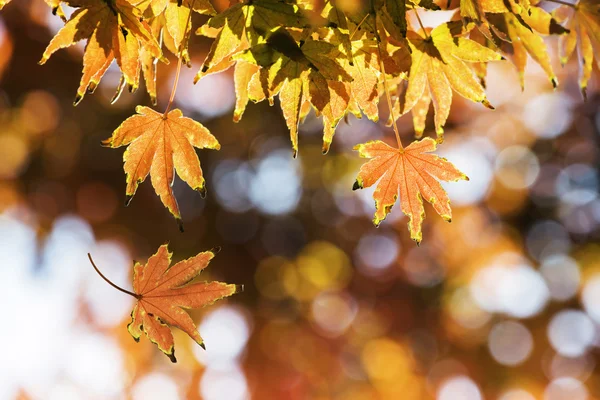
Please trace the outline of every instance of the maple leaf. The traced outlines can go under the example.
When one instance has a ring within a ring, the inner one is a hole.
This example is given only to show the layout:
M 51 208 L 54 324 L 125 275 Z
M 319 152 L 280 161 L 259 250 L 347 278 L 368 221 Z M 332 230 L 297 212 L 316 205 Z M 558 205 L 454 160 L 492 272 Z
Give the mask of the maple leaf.
M 433 102 L 435 113 L 435 130 L 441 142 L 444 131 L 443 127 L 448 117 L 452 101 L 452 90 L 472 101 L 481 103 L 485 106 L 493 109 L 486 97 L 485 91 L 480 82 L 475 76 L 473 71 L 466 63 L 479 63 L 497 60 L 501 60 L 502 56 L 494 51 L 471 40 L 452 33 L 456 24 L 447 23 L 440 25 L 434 29 L 418 33 L 409 30 L 407 37 L 412 53 L 405 52 L 405 57 L 410 57 L 411 61 L 408 84 L 404 98 L 398 101 L 400 115 L 413 110 L 415 130 L 418 138 L 422 135 L 424 127 L 424 120 L 429 108 L 430 103 Z
M 594 59 L 596 59 L 596 63 L 600 68 L 600 57 L 596 56 L 600 53 L 600 3 L 596 0 L 580 0 L 573 6 L 561 6 L 552 13 L 559 21 L 566 21 L 566 27 L 571 31 L 566 35 L 560 37 L 560 56 L 561 62 L 564 66 L 577 47 L 578 57 L 580 63 L 580 71 L 579 84 L 583 96 L 587 99 L 587 86 L 592 73 Z
M 139 61 L 140 41 L 157 58 L 161 53 L 160 47 L 145 24 L 140 22 L 141 12 L 126 0 L 64 0 L 68 6 L 77 8 L 65 25 L 50 42 L 39 63 L 44 64 L 54 52 L 62 48 L 68 47 L 83 39 L 88 39 L 83 59 L 83 73 L 75 101 L 76 105 L 82 100 L 86 90 L 93 92 L 112 62 L 116 60 L 123 74 L 124 79 L 132 91 L 138 87 L 139 83 L 140 59 Z
M 0 0 L 0 10 L 9 3 L 12 1 L 10 0 Z
M 211 73 L 218 72 L 228 68 L 234 64 L 230 57 L 247 48 L 248 44 L 253 45 L 257 44 L 264 39 L 274 30 L 280 27 L 290 27 L 303 28 L 308 26 L 308 20 L 302 15 L 298 6 L 281 0 L 247 0 L 236 4 L 211 19 L 196 32 L 215 39 L 201 69 L 196 76 L 194 82 Z
M 184 117 L 179 109 L 172 110 L 165 115 L 143 106 L 138 106 L 136 110 L 137 114 L 125 120 L 113 133 L 112 137 L 102 142 L 105 146 L 115 148 L 128 145 L 123 157 L 126 176 L 126 206 L 130 202 L 141 182 L 150 174 L 153 187 L 163 203 L 176 219 L 183 232 L 183 227 L 178 205 L 172 190 L 175 170 L 182 180 L 204 197 L 206 192 L 205 181 L 197 154 L 194 148 L 220 149 L 220 145 L 214 136 L 201 124 L 189 118 Z
M 555 89 L 559 83 L 553 70 L 547 48 L 541 35 L 558 34 L 564 34 L 568 32 L 552 18 L 550 14 L 538 7 L 532 6 L 528 8 L 523 7 L 521 13 L 505 12 L 501 14 L 489 14 L 488 19 L 495 27 L 495 32 L 500 32 L 507 37 L 509 41 L 498 41 L 501 50 L 510 58 L 517 69 L 522 87 L 524 87 L 524 76 L 528 55 L 532 57 L 544 70 Z
M 190 66 L 190 58 L 188 50 L 188 43 L 191 32 L 188 26 L 188 22 L 192 11 L 200 14 L 213 16 L 217 13 L 209 0 L 144 0 L 136 5 L 143 13 L 144 17 L 152 23 L 157 23 L 160 27 L 159 36 L 155 35 L 156 38 L 162 37 L 163 42 L 168 50 L 176 56 L 181 56 L 186 64 Z
M 191 308 L 195 309 L 203 307 L 223 298 L 243 291 L 243 285 L 229 284 L 215 281 L 207 282 L 190 283 L 206 268 L 219 249 L 204 252 L 170 266 L 172 254 L 166 244 L 159 247 L 156 253 L 150 257 L 144 265 L 135 263 L 133 273 L 133 293 L 118 287 L 108 280 L 97 268 L 89 254 L 89 258 L 93 266 L 103 279 L 119 290 L 135 297 L 137 301 L 131 313 L 132 319 L 127 328 L 134 340 L 138 342 L 143 332 L 172 362 L 176 362 L 173 336 L 169 327 L 176 327 L 189 335 L 197 343 L 205 349 L 203 340 L 196 328 L 195 323 L 185 310 Z
M 293 37 L 282 28 L 272 33 L 267 39 L 266 43 L 259 44 L 235 56 L 234 58 L 261 66 L 267 70 L 261 81 L 264 92 L 264 98 L 270 98 L 279 93 L 281 106 L 290 134 L 295 157 L 298 150 L 298 126 L 302 118 L 301 110 L 305 101 L 309 101 L 317 111 L 323 115 L 324 123 L 323 153 L 327 153 L 336 126 L 346 112 L 350 99 L 350 88 L 348 82 L 353 79 L 336 60 L 346 59 L 338 46 L 322 41 L 310 39 L 297 44 Z
M 436 150 L 436 141 L 430 138 L 426 138 L 414 142 L 404 149 L 394 148 L 381 141 L 371 141 L 354 147 L 362 158 L 371 158 L 360 169 L 353 190 L 369 187 L 379 181 L 373 196 L 375 202 L 376 210 L 373 222 L 377 226 L 386 218 L 397 199 L 400 191 L 401 208 L 404 214 L 409 217 L 409 230 L 412 239 L 419 243 L 422 239 L 421 225 L 425 216 L 423 198 L 431 203 L 437 213 L 447 221 L 451 221 L 451 211 L 449 198 L 438 180 L 447 181 L 468 180 L 468 177 L 461 172 L 451 163 L 445 159 L 433 154 L 427 154 Z

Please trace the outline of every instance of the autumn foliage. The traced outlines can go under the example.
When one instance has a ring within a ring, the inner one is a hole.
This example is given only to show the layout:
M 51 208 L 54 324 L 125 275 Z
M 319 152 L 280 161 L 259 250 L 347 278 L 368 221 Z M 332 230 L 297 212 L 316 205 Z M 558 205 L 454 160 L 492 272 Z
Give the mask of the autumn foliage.
M 488 63 L 512 62 L 524 87 L 524 70 L 530 57 L 545 71 L 550 86 L 558 84 L 544 36 L 560 35 L 560 60 L 564 65 L 576 52 L 581 64 L 579 84 L 584 97 L 600 47 L 600 3 L 596 0 L 580 0 L 573 4 L 555 1 L 551 13 L 537 0 L 367 0 L 363 1 L 261 0 L 232 1 L 229 7 L 218 13 L 209 0 L 47 0 L 58 18 L 63 17 L 62 4 L 76 9 L 39 58 L 42 65 L 56 52 L 85 39 L 82 76 L 73 103 L 78 104 L 87 93 L 93 93 L 114 61 L 123 75 L 112 101 L 116 101 L 125 88 L 133 92 L 144 84 L 152 103 L 157 104 L 157 72 L 174 54 L 179 70 L 165 111 L 138 106 L 136 113 L 121 124 L 103 144 L 111 148 L 128 146 L 124 156 L 127 205 L 148 174 L 159 198 L 181 226 L 181 214 L 171 187 L 176 172 L 191 188 L 205 194 L 206 184 L 195 148 L 219 150 L 218 138 L 227 132 L 210 133 L 203 125 L 183 116 L 179 109 L 171 109 L 178 85 L 193 82 L 178 82 L 181 65 L 192 65 L 188 45 L 194 33 L 213 39 L 212 46 L 195 77 L 195 83 L 210 74 L 233 68 L 237 98 L 233 120 L 240 121 L 249 102 L 278 101 L 289 132 L 294 157 L 299 151 L 299 126 L 311 111 L 323 118 L 323 154 L 329 151 L 337 127 L 350 114 L 378 121 L 381 113 L 395 133 L 394 146 L 379 140 L 356 145 L 360 157 L 369 158 L 359 171 L 354 189 L 376 185 L 374 225 L 381 223 L 397 200 L 407 217 L 411 239 L 421 242 L 425 199 L 448 222 L 451 218 L 450 200 L 439 182 L 469 179 L 448 161 L 432 153 L 441 142 L 455 94 L 493 110 L 484 90 Z M 236 286 L 219 283 L 184 285 L 206 266 L 214 253 L 206 252 L 168 268 L 170 258 L 165 245 L 145 265 L 134 266 L 134 291 L 138 301 L 128 330 L 137 340 L 143 332 L 174 361 L 172 336 L 165 324 L 180 327 L 199 344 L 203 342 L 182 307 L 198 307 L 236 292 Z M 453 10 L 450 20 L 432 29 L 422 26 L 418 10 Z M 411 112 L 416 140 L 404 148 L 396 123 L 398 117 Z M 192 14 L 207 15 L 206 24 L 194 27 Z M 437 139 L 421 138 L 432 127 Z M 427 125 L 427 116 L 433 108 L 433 127 Z M 382 97 L 388 107 L 378 107 Z M 11 0 L 0 1 L 0 9 Z

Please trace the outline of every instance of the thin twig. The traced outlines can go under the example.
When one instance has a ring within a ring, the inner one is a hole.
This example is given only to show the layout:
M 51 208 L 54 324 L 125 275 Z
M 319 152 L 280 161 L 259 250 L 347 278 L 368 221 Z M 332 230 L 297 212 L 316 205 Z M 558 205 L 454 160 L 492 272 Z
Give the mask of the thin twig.
M 359 29 L 361 26 L 365 21 L 370 14 L 371 13 L 366 13 L 366 14 L 360 22 L 355 28 L 354 30 L 349 37 L 349 40 L 353 40 L 352 39 L 354 35 Z
M 88 253 L 88 257 L 93 267 L 98 274 L 109 284 L 116 289 L 120 291 L 136 298 L 139 299 L 142 297 L 139 295 L 124 289 L 118 286 L 105 277 L 95 264 L 90 253 Z
M 383 76 L 383 83 L 389 110 L 393 128 L 397 141 L 399 149 L 403 149 L 403 146 L 400 137 L 396 122 L 396 119 L 394 115 L 393 106 L 387 83 L 387 79 L 379 41 L 378 40 L 377 47 L 379 55 L 379 60 L 381 72 Z
M 418 22 L 426 37 L 427 38 L 429 38 L 430 37 L 425 28 L 423 24 L 417 9 L 413 8 L 413 10 L 417 18 Z
M 381 72 L 383 76 L 383 80 L 384 92 L 385 92 L 393 128 L 399 149 L 402 150 L 403 148 L 396 122 L 396 119 L 394 115 L 393 106 L 387 83 L 387 79 L 383 57 L 383 53 L 380 47 L 381 43 L 381 39 L 378 32 L 377 27 L 377 19 L 376 17 L 375 26 L 375 32 L 377 43 L 377 48 L 379 60 L 379 65 Z M 373 5 L 371 0 L 372 9 L 374 10 Z
M 182 56 L 184 45 L 186 41 L 187 33 L 192 17 L 194 11 L 193 7 L 196 0 L 192 0 L 190 7 L 190 13 L 187 20 L 184 30 L 184 34 L 182 44 L 180 50 L 179 48 L 178 60 L 175 78 L 170 97 L 169 101 L 165 110 L 163 114 L 163 118 L 166 118 L 168 113 L 169 112 L 174 101 L 179 81 L 182 64 Z

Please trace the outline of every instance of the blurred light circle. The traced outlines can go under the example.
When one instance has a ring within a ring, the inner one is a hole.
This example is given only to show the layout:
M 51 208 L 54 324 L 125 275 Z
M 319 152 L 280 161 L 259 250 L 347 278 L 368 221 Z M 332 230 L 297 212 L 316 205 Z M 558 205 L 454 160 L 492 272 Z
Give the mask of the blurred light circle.
M 559 354 L 554 354 L 550 364 L 549 376 L 551 379 L 555 379 L 563 377 L 570 377 L 585 381 L 593 371 L 596 364 L 594 356 L 587 354 L 577 357 L 566 357 Z
M 353 298 L 346 294 L 338 293 L 321 293 L 313 300 L 311 308 L 313 318 L 316 323 L 328 336 L 335 337 L 344 333 L 353 321 L 357 312 L 357 305 Z
M 8 179 L 18 177 L 26 167 L 29 159 L 29 149 L 25 138 L 11 134 L 2 134 L 0 137 L 0 158 L 2 161 L 0 164 L 0 179 Z
M 221 306 L 204 317 L 198 329 L 202 336 L 209 351 L 204 350 L 198 346 L 193 347 L 194 356 L 202 363 L 212 368 L 227 369 L 236 359 L 240 357 L 247 343 L 251 329 L 245 315 L 239 309 L 228 306 Z
M 454 164 L 457 168 L 468 176 L 470 180 L 468 182 L 464 181 L 453 182 L 450 184 L 447 182 L 440 182 L 447 192 L 453 204 L 458 206 L 478 203 L 483 200 L 489 189 L 493 176 L 493 171 L 490 159 L 496 156 L 496 149 L 488 139 L 482 138 L 464 140 L 459 145 L 455 145 L 447 149 L 440 151 L 440 155 L 446 158 Z
M 594 200 L 598 195 L 599 184 L 597 171 L 593 168 L 584 164 L 573 164 L 561 171 L 557 178 L 555 187 L 556 195 L 560 196 L 561 202 L 568 203 L 574 205 L 582 205 Z
M 277 150 L 272 152 L 259 162 L 255 176 L 251 182 L 249 196 L 252 202 L 261 212 L 272 215 L 276 215 L 285 214 L 293 211 L 298 205 L 302 191 L 301 182 L 301 171 L 299 165 L 289 154 L 289 150 Z
M 199 386 L 199 390 L 204 400 L 245 400 L 250 398 L 247 382 L 244 374 L 240 367 L 236 365 L 226 370 L 220 370 L 209 368 L 203 373 Z
M 582 294 L 582 302 L 585 309 L 588 315 L 598 324 L 600 324 L 600 274 L 594 274 L 586 283 L 583 289 Z
M 544 394 L 544 400 L 584 400 L 588 399 L 588 391 L 581 381 L 568 377 L 563 378 L 555 379 L 546 387 Z
M 153 372 L 138 379 L 135 383 L 132 389 L 132 400 L 179 400 L 181 397 L 176 383 L 171 377 L 165 374 L 157 372 Z
M 548 326 L 547 332 L 550 343 L 555 350 L 562 355 L 569 357 L 575 357 L 583 355 L 586 351 L 594 342 L 596 335 L 596 329 L 590 318 L 584 312 L 573 310 L 566 310 L 558 313 L 553 317 Z
M 229 112 L 233 109 L 235 102 L 235 92 L 233 80 L 230 74 L 220 73 L 204 76 L 196 85 L 188 84 L 179 86 L 176 101 L 179 106 L 184 109 L 197 112 L 206 118 L 214 118 L 225 114 Z M 194 72 L 184 67 L 181 71 L 180 80 L 190 82 L 193 80 Z
M 436 259 L 432 253 L 432 250 L 427 246 L 413 247 L 404 259 L 402 266 L 406 274 L 406 277 L 409 282 L 415 285 L 423 287 L 431 287 L 437 285 L 444 279 L 446 272 L 443 266 Z
M 213 174 L 213 186 L 214 184 L 217 199 L 222 206 L 228 210 L 239 213 L 244 212 L 252 208 L 252 204 L 248 196 L 248 194 L 254 174 L 246 163 L 231 159 L 219 162 L 216 167 Z
M 505 187 L 512 189 L 522 189 L 530 187 L 536 180 L 540 171 L 539 161 L 536 155 L 528 148 L 524 146 L 516 145 L 505 148 L 497 157 L 495 164 L 495 170 L 496 176 Z
M 580 273 L 578 264 L 571 258 L 565 255 L 556 254 L 558 255 L 552 255 L 544 259 L 540 267 L 540 271 L 546 282 L 550 291 L 550 295 L 553 299 L 562 301 L 567 300 L 574 296 L 579 288 L 580 278 Z
M 501 394 L 498 398 L 498 400 L 536 400 L 534 396 L 525 390 L 521 389 L 512 389 Z
M 543 220 L 535 223 L 528 231 L 526 237 L 526 246 L 531 257 L 539 261 L 554 254 L 564 254 L 568 253 L 571 247 L 571 240 L 569 235 L 564 226 L 554 221 L 548 220 Z
M 508 273 L 508 268 L 498 265 L 491 265 L 476 272 L 469 285 L 470 293 L 472 297 L 480 308 L 489 312 L 502 312 L 502 306 L 499 299 L 499 283 L 503 281 Z
M 531 353 L 533 348 L 533 338 L 530 332 L 523 324 L 512 321 L 504 321 L 494 325 L 488 336 L 488 347 L 495 360 L 502 365 L 513 366 L 519 365 L 527 359 Z
M 411 355 L 403 346 L 389 338 L 382 338 L 369 341 L 363 348 L 361 356 L 362 362 L 369 377 L 374 380 L 385 381 L 394 381 L 407 375 L 413 368 L 413 361 Z
M 581 235 L 587 235 L 595 231 L 598 227 L 600 220 L 600 200 L 596 197 L 596 193 L 593 192 L 594 200 L 580 205 L 576 202 L 564 202 L 566 196 L 561 199 L 561 204 L 558 212 L 562 223 L 569 232 Z M 582 197 L 587 196 L 581 193 Z
M 522 119 L 527 128 L 531 130 L 536 136 L 546 139 L 553 139 L 565 132 L 572 122 L 572 110 L 573 102 L 568 95 L 560 92 L 545 93 L 531 99 L 523 110 Z
M 518 318 L 527 318 L 537 314 L 544 308 L 549 298 L 549 291 L 544 281 L 538 272 L 526 265 L 514 265 L 510 266 L 498 265 L 493 265 L 480 270 L 474 277 L 470 285 L 472 295 L 480 307 L 489 312 L 502 312 Z
M 491 319 L 491 315 L 487 312 L 479 308 L 467 287 L 459 287 L 452 295 L 450 299 L 449 310 L 454 320 L 466 329 L 477 329 L 481 327 Z
M 391 234 L 367 234 L 361 238 L 356 247 L 354 253 L 355 258 L 366 274 L 377 274 L 391 265 L 397 258 L 400 252 L 400 247 L 398 238 Z
M 98 333 L 80 332 L 73 336 L 65 364 L 65 369 L 66 376 L 85 389 L 87 393 L 106 398 L 118 395 L 124 389 L 126 375 L 122 351 L 116 342 L 107 336 Z
M 476 383 L 466 376 L 455 376 L 444 381 L 437 392 L 437 400 L 482 400 L 482 395 Z

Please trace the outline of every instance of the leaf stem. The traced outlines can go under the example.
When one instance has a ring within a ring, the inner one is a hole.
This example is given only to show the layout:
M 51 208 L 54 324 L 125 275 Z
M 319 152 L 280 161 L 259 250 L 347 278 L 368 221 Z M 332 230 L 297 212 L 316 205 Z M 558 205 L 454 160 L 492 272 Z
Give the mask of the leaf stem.
M 415 14 L 419 24 L 424 33 L 426 37 L 427 38 L 429 39 L 430 37 L 425 28 L 423 24 L 417 9 L 413 8 L 414 14 Z
M 379 33 L 377 29 L 377 17 L 376 15 L 375 28 L 375 32 L 377 43 L 377 48 L 379 61 L 379 65 L 381 72 L 383 76 L 383 82 L 384 90 L 386 97 L 387 101 L 393 128 L 399 149 L 402 150 L 403 148 L 396 122 L 396 119 L 394 115 L 393 106 L 387 83 L 387 80 L 385 68 L 382 52 L 380 47 L 381 43 L 381 39 Z
M 361 25 L 365 22 L 367 18 L 370 14 L 371 13 L 366 13 L 366 14 L 360 22 L 355 28 L 354 31 L 350 34 L 349 39 L 350 41 L 353 38 L 355 33 L 360 29 Z
M 95 270 L 100 276 L 102 278 L 109 284 L 116 289 L 120 291 L 136 298 L 136 299 L 140 299 L 142 297 L 139 295 L 124 289 L 118 286 L 105 277 L 95 264 L 90 253 L 88 253 L 88 257 L 92 265 Z
M 180 49 L 179 48 L 178 60 L 175 78 L 173 86 L 171 92 L 168 104 L 163 114 L 163 118 L 166 118 L 168 113 L 169 112 L 174 101 L 179 81 L 182 65 L 182 56 L 184 45 L 187 35 L 188 28 L 190 24 L 194 10 L 193 8 L 196 0 L 191 0 L 190 9 L 190 13 L 187 20 L 184 30 L 184 34 Z
M 574 8 L 576 8 L 576 4 L 565 2 L 567 1 L 555 0 L 544 0 L 553 3 L 559 4 L 567 6 Z

